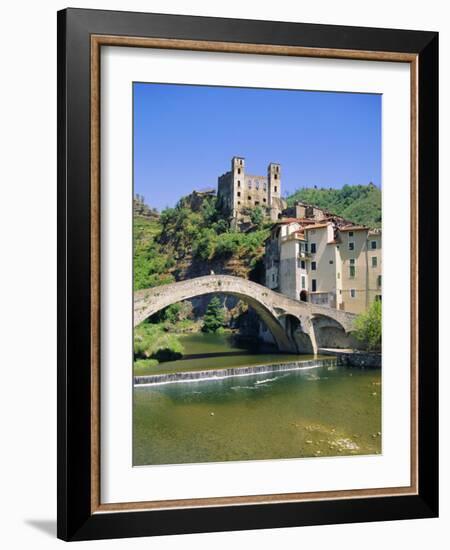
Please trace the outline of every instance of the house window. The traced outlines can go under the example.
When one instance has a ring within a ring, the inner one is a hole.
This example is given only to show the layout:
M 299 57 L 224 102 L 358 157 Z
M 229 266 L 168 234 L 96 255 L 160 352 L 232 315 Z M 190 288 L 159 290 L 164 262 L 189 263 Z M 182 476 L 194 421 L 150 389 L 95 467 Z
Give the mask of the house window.
M 314 254 L 316 253 L 316 243 L 311 243 L 311 253 Z
M 276 184 L 274 189 L 275 193 L 277 192 L 278 186 L 277 188 Z
M 237 184 L 238 182 L 238 187 L 242 186 L 241 185 L 241 183 L 239 179 L 238 181 Z
M 304 289 L 306 288 L 306 281 L 304 276 L 302 276 L 301 279 L 301 288 Z
M 255 201 L 255 205 L 258 206 L 260 204 L 259 201 Z
M 274 176 L 274 179 L 278 179 L 278 175 L 276 173 Z
M 317 288 L 317 283 L 316 279 L 312 279 L 311 283 L 312 285 L 312 292 L 316 292 Z
M 337 279 L 340 279 L 340 272 L 338 272 L 337 275 Z
M 237 192 L 237 196 L 240 197 L 241 196 L 241 192 Z
M 266 198 L 263 198 L 263 202 L 266 203 Z
M 352 241 L 348 243 L 348 249 L 351 251 L 355 250 L 354 249 L 354 242 Z
M 251 201 L 251 196 L 248 196 L 248 201 Z
M 333 260 L 329 260 L 329 264 L 331 264 L 331 265 L 335 262 Z
M 356 290 L 354 289 L 350 289 L 350 296 L 351 298 L 355 298 L 356 296 Z
M 356 274 L 355 260 L 354 259 L 350 259 L 349 262 L 350 262 L 349 271 L 349 276 L 350 278 L 354 278 Z
M 381 302 L 382 300 L 382 296 L 380 295 L 376 295 L 375 297 L 375 301 L 377 301 Z
M 317 262 L 313 261 L 311 263 L 311 270 L 316 270 L 316 263 Z
M 382 284 L 382 277 L 380 274 L 377 278 L 377 284 L 378 288 L 381 288 Z
M 378 257 L 374 256 L 371 258 L 371 262 L 372 268 L 376 268 L 377 266 L 377 258 Z
M 304 244 L 304 248 L 305 252 L 308 252 L 308 243 L 305 242 Z
M 377 249 L 377 242 L 375 241 L 371 241 L 371 249 L 373 250 Z
M 238 174 L 242 173 L 241 172 L 241 170 L 239 167 L 238 169 Z
M 275 274 L 272 274 L 272 282 L 276 281 L 275 280 Z
M 306 266 L 305 261 L 306 260 L 301 260 L 301 269 L 305 269 Z
M 353 231 L 349 231 L 348 236 L 350 238 L 352 238 L 354 236 L 354 232 Z
M 239 201 L 236 203 L 239 205 L 242 203 Z

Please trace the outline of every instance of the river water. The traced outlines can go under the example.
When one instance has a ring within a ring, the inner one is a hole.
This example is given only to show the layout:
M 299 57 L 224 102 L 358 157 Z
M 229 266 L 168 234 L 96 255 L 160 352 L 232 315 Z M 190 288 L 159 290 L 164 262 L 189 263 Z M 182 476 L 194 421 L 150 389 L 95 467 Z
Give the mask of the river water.
M 367 370 L 339 367 L 318 367 L 288 372 L 243 376 L 214 380 L 193 381 L 160 385 L 136 386 L 134 393 L 133 437 L 134 465 L 192 463 L 218 461 L 268 459 L 375 454 L 381 453 L 381 370 Z M 194 334 L 181 337 L 187 356 L 204 356 L 163 364 L 165 371 L 184 371 L 183 362 L 188 370 L 281 362 L 285 362 L 288 356 L 281 354 L 259 354 L 237 347 L 227 336 Z M 291 356 L 297 360 L 306 356 Z

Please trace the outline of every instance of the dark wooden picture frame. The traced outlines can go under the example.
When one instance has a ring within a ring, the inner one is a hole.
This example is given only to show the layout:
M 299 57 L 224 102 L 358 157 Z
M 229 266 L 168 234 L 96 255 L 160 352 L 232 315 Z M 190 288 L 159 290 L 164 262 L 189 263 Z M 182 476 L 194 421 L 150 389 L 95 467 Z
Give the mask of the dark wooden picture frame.
M 67 540 L 78 540 L 280 527 L 432 517 L 438 515 L 438 293 L 437 289 L 438 229 L 438 34 L 433 32 L 381 29 L 77 9 L 67 9 L 58 13 L 58 537 Z M 393 61 L 411 64 L 411 286 L 411 379 L 411 486 L 400 488 L 222 498 L 185 501 L 167 501 L 105 505 L 100 502 L 99 398 L 100 224 L 99 70 L 100 48 L 106 45 L 318 57 Z

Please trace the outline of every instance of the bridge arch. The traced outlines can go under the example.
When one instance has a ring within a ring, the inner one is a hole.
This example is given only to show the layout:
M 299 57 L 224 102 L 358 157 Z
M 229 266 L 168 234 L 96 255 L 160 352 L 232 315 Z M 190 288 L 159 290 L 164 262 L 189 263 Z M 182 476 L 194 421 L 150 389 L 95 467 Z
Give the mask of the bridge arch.
M 349 347 L 349 335 L 342 323 L 335 319 L 323 314 L 313 314 L 312 320 L 318 348 L 342 348 Z
M 295 343 L 296 349 L 299 353 L 310 354 L 316 354 L 314 337 L 312 339 L 311 326 L 308 319 L 288 313 L 279 317 L 280 321 L 283 325 L 289 338 Z
M 135 319 L 134 326 L 168 306 L 174 303 L 199 296 L 213 294 L 222 294 L 236 297 L 249 305 L 257 314 L 271 333 L 278 347 L 281 351 L 292 352 L 296 351 L 282 324 L 270 309 L 260 301 L 244 293 L 229 289 L 219 286 L 218 290 L 193 288 L 191 291 L 183 292 L 183 297 L 178 297 L 178 292 L 165 293 L 163 296 L 160 292 L 159 300 L 149 302 L 147 307 L 141 311 L 139 315 Z
M 272 334 L 279 350 L 289 352 L 303 352 L 305 340 L 302 334 L 308 336 L 312 353 L 317 353 L 315 330 L 332 326 L 341 327 L 345 334 L 350 330 L 353 322 L 354 316 L 345 312 L 335 310 L 307 302 L 302 302 L 271 290 L 263 285 L 238 277 L 223 275 L 211 275 L 196 278 L 138 291 L 134 295 L 134 327 L 155 313 L 174 303 L 193 298 L 198 296 L 212 294 L 221 294 L 235 296 L 248 304 L 256 312 Z M 293 325 L 297 325 L 296 318 L 302 329 L 297 326 L 292 330 Z M 298 341 L 299 334 L 304 341 Z

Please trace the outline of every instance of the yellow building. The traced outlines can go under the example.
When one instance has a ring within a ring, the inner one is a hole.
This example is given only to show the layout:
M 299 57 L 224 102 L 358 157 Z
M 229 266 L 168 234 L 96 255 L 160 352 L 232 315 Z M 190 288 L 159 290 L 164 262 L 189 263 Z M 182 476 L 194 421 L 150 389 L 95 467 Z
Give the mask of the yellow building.
M 375 230 L 342 221 L 326 220 L 318 222 L 314 220 L 303 218 L 282 219 L 273 226 L 272 233 L 266 244 L 265 264 L 266 268 L 266 286 L 298 300 L 308 301 L 325 306 L 344 310 L 356 314 L 364 312 L 374 300 L 381 300 L 382 274 L 382 250 L 381 230 Z
M 381 281 L 382 266 L 381 243 L 381 230 L 371 230 L 366 227 L 356 226 L 348 226 L 339 230 L 339 249 L 340 265 L 336 275 L 339 282 L 337 308 L 354 313 L 360 313 L 366 311 L 372 302 L 376 299 L 381 299 Z

